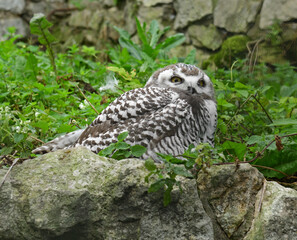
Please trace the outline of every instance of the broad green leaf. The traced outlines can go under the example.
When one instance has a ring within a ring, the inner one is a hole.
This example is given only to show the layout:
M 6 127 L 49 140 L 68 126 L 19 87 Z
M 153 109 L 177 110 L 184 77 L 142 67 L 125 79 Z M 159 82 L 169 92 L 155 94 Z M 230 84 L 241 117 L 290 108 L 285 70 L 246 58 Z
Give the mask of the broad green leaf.
M 120 37 L 119 42 L 121 46 L 121 47 L 125 48 L 129 51 L 132 56 L 139 60 L 143 59 L 141 57 L 141 52 L 142 52 L 140 48 L 136 44 L 131 41 L 131 40 Z
M 14 136 L 14 140 L 16 144 L 17 144 L 23 140 L 25 136 L 23 133 L 15 133 Z
M 115 147 L 115 143 L 110 144 L 107 148 L 106 148 L 102 150 L 98 153 L 100 156 L 109 156 L 114 151 L 116 146 Z
M 124 140 L 129 134 L 128 132 L 123 132 L 119 134 L 117 138 L 119 142 Z
M 147 170 L 152 171 L 156 170 L 157 168 L 157 167 L 153 159 L 149 158 L 145 161 L 145 166 Z
M 38 128 L 42 129 L 42 132 L 47 132 L 49 128 L 48 123 L 45 121 L 39 121 L 32 124 L 32 125 Z
M 258 143 L 263 141 L 263 137 L 261 136 L 256 135 L 252 135 L 251 138 L 250 136 L 246 143 L 250 145 L 253 144 Z
M 135 146 L 131 146 L 131 151 L 133 156 L 134 155 L 136 157 L 141 157 L 147 150 L 144 146 L 140 145 L 133 145 Z
M 130 35 L 126 30 L 119 28 L 115 26 L 112 27 L 119 33 L 121 38 L 128 39 L 130 39 Z
M 173 167 L 173 171 L 176 175 L 180 175 L 181 176 L 193 178 L 193 175 L 187 170 L 186 170 L 184 166 L 175 166 Z
M 237 92 L 241 95 L 246 98 L 249 96 L 249 92 L 246 90 L 236 89 Z
M 234 151 L 236 155 L 239 159 L 239 160 L 243 160 L 243 158 L 247 150 L 247 148 L 245 144 L 241 143 L 234 142 L 230 141 L 225 141 L 222 146 L 225 150 L 234 150 Z
M 130 145 L 125 142 L 120 142 L 116 143 L 116 149 L 120 149 L 124 150 L 125 149 L 129 149 L 130 147 Z
M 280 151 L 276 150 L 269 150 L 265 152 L 263 157 L 258 159 L 251 164 L 253 164 L 265 166 L 273 168 L 281 171 L 289 175 L 292 175 L 297 172 L 297 144 L 294 144 L 290 145 L 284 145 L 284 149 Z M 281 178 L 285 177 L 284 175 L 278 172 L 262 168 L 257 168 L 267 177 L 274 177 Z
M 2 147 L 4 148 L 0 149 L 0 155 L 8 155 L 12 153 L 13 149 L 13 147 Z
M 112 158 L 118 160 L 120 160 L 128 158 L 131 156 L 131 152 L 127 150 L 119 150 L 115 152 L 111 157 Z
M 234 86 L 236 87 L 234 88 L 241 89 L 248 89 L 249 87 L 240 82 L 235 82 Z
M 155 182 L 156 183 L 151 184 L 148 190 L 149 193 L 158 191 L 162 186 L 163 188 L 166 182 L 166 180 L 164 179 L 160 179 Z

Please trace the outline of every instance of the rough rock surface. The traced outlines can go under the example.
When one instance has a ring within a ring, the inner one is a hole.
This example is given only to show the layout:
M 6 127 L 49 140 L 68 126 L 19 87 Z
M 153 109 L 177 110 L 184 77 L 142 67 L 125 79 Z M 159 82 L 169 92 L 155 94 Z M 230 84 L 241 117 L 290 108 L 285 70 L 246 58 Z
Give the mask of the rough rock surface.
M 13 169 L 10 176 L 0 190 L 0 239 L 39 239 L 172 239 L 193 239 L 206 240 L 213 239 L 212 224 L 199 199 L 194 178 L 190 180 L 186 179 L 181 182 L 185 191 L 182 195 L 177 188 L 173 193 L 173 201 L 168 208 L 162 205 L 162 193 L 147 194 L 148 185 L 143 178 L 148 174 L 141 160 L 131 159 L 119 161 L 99 157 L 85 148 L 81 147 L 70 150 L 64 150 L 50 153 L 35 159 L 26 161 Z M 2 170 L 0 174 L 1 180 L 4 174 Z
M 297 239 L 297 191 L 289 188 L 285 188 L 275 182 L 267 182 L 266 184 L 260 213 L 256 212 L 256 214 L 260 214 L 255 218 L 252 228 L 244 240 L 265 239 L 274 240 L 278 240 L 282 239 L 286 240 Z
M 217 228 L 215 239 L 242 239 L 251 227 L 255 209 L 256 196 L 262 186 L 264 178 L 262 174 L 257 169 L 253 168 L 248 164 L 242 164 L 237 167 L 234 165 L 212 166 L 211 171 L 201 172 L 198 176 L 197 183 L 200 194 L 200 197 L 206 210 L 210 216 L 212 216 L 214 228 Z
M 24 11 L 25 7 L 25 0 L 0 0 L 0 10 L 2 10 L 9 11 L 13 13 L 20 14 Z
M 168 207 L 162 205 L 163 192 L 148 193 L 148 184 L 144 180 L 148 172 L 144 167 L 144 162 L 136 159 L 128 159 L 119 161 L 103 158 L 82 147 L 47 154 L 24 162 L 20 165 L 14 167 L 0 190 L 0 240 L 17 239 L 44 240 L 51 239 L 110 239 L 114 240 L 121 239 L 178 239 L 221 240 L 230 239 L 259 240 L 297 239 L 297 191 L 283 187 L 274 182 L 266 182 L 260 172 L 248 164 L 234 165 L 212 166 L 198 173 L 198 180 L 181 178 L 183 194 L 176 187 L 172 193 L 172 201 Z M 6 170 L 0 170 L 0 181 L 5 174 Z
M 174 5 L 175 11 L 176 9 L 177 15 L 174 24 L 174 29 L 178 29 L 186 27 L 188 23 L 193 22 L 200 19 L 212 13 L 212 1 L 196 0 L 177 0 Z
M 256 15 L 260 8 L 262 0 L 218 0 L 215 7 L 213 15 L 214 15 L 214 25 L 219 27 L 224 28 L 228 31 L 237 33 L 242 32 L 246 32 L 247 30 L 248 24 L 254 22 L 256 18 Z
M 194 46 L 203 47 L 205 47 L 209 49 L 214 50 L 218 49 L 221 45 L 223 41 L 223 39 L 219 31 L 215 26 L 211 24 L 212 25 L 207 26 L 199 25 L 193 25 L 188 28 L 188 32 L 193 42 Z
M 273 24 L 275 20 L 278 20 L 282 22 L 288 21 L 293 19 L 297 19 L 297 4 L 296 0 L 277 0 L 279 1 L 271 0 L 264 0 L 263 6 L 261 10 L 260 17 L 260 28 L 264 29 L 267 28 Z
M 174 1 L 172 0 L 143 0 L 143 5 L 146 7 L 150 7 L 154 6 L 158 4 L 171 3 Z
M 16 29 L 16 34 L 19 34 L 23 36 L 26 36 L 29 31 L 29 28 L 26 22 L 21 18 L 17 16 L 6 16 L 8 17 L 4 19 L 0 19 L 0 41 L 4 40 L 5 39 L 5 35 L 9 32 L 6 30 L 10 27 L 15 27 Z

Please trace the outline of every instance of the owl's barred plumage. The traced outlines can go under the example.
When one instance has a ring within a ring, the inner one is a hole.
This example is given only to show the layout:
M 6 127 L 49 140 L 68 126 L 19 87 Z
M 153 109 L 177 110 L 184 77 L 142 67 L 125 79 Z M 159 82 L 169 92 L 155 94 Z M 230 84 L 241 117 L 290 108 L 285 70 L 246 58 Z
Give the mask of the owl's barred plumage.
M 213 145 L 217 119 L 216 105 L 212 83 L 206 74 L 198 68 L 192 65 L 178 63 L 180 64 L 170 65 L 157 71 L 151 76 L 144 88 L 134 89 L 123 94 L 119 97 L 100 113 L 97 117 L 86 129 L 74 131 L 56 139 L 34 150 L 33 153 L 43 153 L 59 149 L 80 146 L 85 146 L 96 153 L 107 147 L 112 143 L 117 141 L 117 137 L 120 133 L 128 131 L 129 135 L 124 141 L 132 145 L 139 144 L 146 147 L 147 151 L 142 158 L 151 157 L 158 162 L 157 153 L 171 154 L 175 156 L 182 154 L 190 144 L 196 145 L 202 142 L 207 142 Z

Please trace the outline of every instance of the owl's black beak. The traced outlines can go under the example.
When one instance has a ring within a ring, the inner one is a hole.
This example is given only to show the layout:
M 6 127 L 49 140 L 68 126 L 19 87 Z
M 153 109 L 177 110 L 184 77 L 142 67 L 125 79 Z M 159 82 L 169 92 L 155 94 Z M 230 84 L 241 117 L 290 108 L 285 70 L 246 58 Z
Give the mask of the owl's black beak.
M 187 89 L 187 91 L 191 94 L 197 94 L 197 92 L 195 88 L 189 86 Z

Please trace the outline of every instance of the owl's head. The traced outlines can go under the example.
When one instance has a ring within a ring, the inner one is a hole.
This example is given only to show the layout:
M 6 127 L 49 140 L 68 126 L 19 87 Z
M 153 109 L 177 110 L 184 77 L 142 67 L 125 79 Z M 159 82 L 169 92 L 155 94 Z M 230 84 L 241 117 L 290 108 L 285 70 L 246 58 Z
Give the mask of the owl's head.
M 203 71 L 196 67 L 197 66 L 181 63 L 177 63 L 179 64 L 174 64 L 158 70 L 151 76 L 145 86 L 146 87 L 153 87 L 170 88 L 183 90 L 193 94 L 205 94 L 214 100 L 215 98 L 213 85 L 210 79 Z

